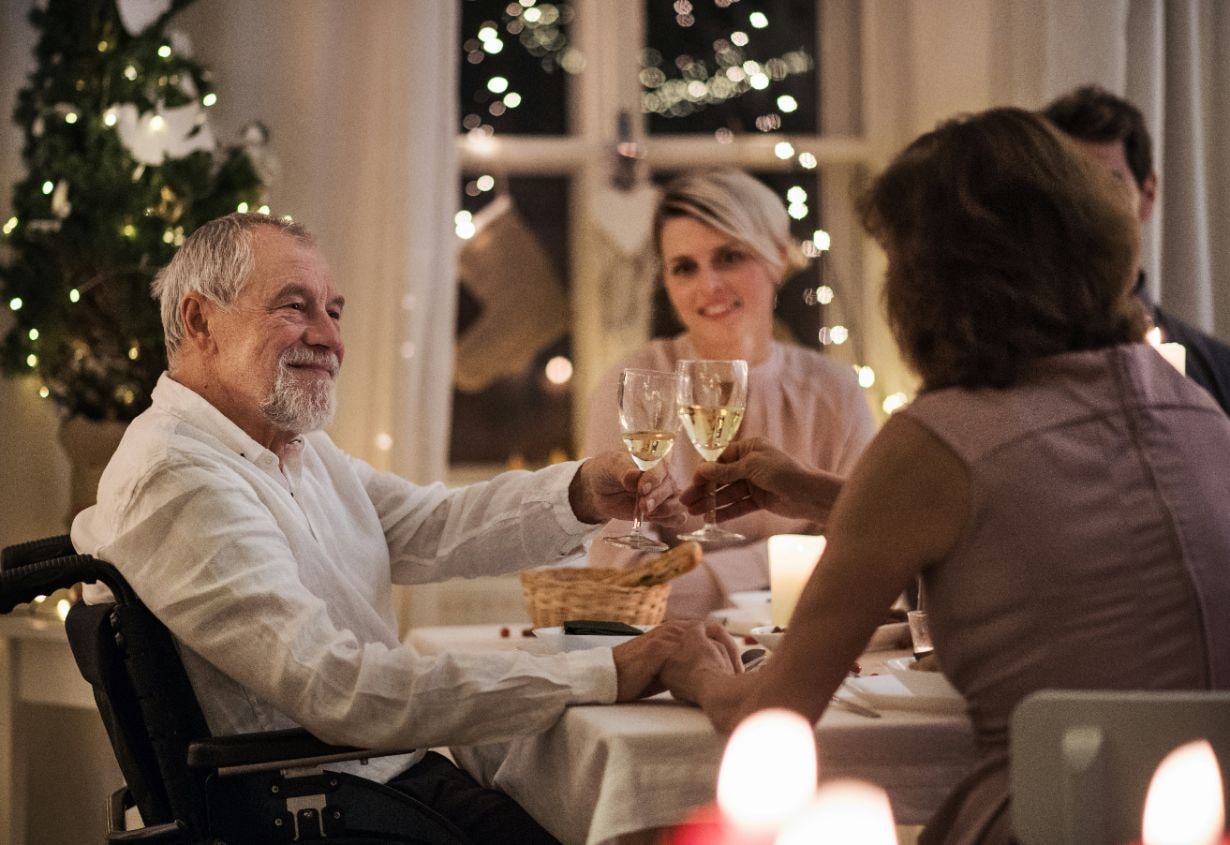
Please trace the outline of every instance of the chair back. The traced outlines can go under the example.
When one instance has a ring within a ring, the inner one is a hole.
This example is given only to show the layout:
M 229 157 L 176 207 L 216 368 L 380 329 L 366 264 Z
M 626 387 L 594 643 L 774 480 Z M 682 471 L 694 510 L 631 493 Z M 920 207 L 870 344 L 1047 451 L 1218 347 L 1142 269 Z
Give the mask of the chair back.
M 1151 778 L 1162 758 L 1181 744 L 1204 738 L 1212 744 L 1223 773 L 1230 773 L 1230 691 L 1045 691 L 1030 695 L 1013 712 L 1010 739 L 1010 766 L 1013 832 L 1020 845 L 1119 844 L 1140 840 L 1144 800 Z
M 76 555 L 66 535 L 7 548 L 0 563 L 0 613 L 7 612 L 16 604 L 79 582 L 100 581 L 110 589 L 115 601 L 95 605 L 75 604 L 66 616 L 66 631 L 78 668 L 89 683 L 129 791 L 147 826 L 179 821 L 200 836 L 206 829 L 203 779 L 186 765 L 188 742 L 210 735 L 170 633 L 145 607 L 112 565 L 87 555 Z

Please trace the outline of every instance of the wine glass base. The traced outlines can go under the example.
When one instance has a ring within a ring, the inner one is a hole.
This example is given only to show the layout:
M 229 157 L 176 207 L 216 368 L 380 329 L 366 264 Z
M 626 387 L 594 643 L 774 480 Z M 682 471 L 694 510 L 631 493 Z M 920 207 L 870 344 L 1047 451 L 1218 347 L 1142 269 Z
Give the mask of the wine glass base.
M 629 534 L 618 536 L 608 536 L 603 538 L 605 542 L 616 546 L 641 551 L 651 551 L 662 552 L 667 551 L 670 547 L 664 543 L 642 534 Z
M 695 531 L 680 535 L 677 538 L 682 541 L 693 541 L 704 544 L 734 543 L 746 540 L 744 535 L 715 526 L 707 525 Z

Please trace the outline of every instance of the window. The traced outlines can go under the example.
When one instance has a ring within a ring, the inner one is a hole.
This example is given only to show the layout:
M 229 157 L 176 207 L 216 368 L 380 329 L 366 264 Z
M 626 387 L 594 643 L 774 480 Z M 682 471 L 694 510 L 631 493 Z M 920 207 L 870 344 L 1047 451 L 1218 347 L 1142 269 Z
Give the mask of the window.
M 817 259 L 779 293 L 779 321 L 800 343 L 820 345 L 854 365 L 863 361 L 859 327 L 863 240 L 852 217 L 850 198 L 869 155 L 862 141 L 858 51 L 861 5 L 853 0 L 580 0 L 571 4 L 521 0 L 463 0 L 460 58 L 462 209 L 456 225 L 462 243 L 458 352 L 451 460 L 458 471 L 469 465 L 539 465 L 575 453 L 591 386 L 607 367 L 652 335 L 678 330 L 644 259 L 612 251 L 610 240 L 636 216 L 603 204 L 631 183 L 660 182 L 686 168 L 723 165 L 741 166 L 780 192 L 795 221 L 795 233 Z M 630 288 L 612 284 L 612 265 L 621 262 L 640 280 Z M 477 327 L 495 339 L 465 349 Z

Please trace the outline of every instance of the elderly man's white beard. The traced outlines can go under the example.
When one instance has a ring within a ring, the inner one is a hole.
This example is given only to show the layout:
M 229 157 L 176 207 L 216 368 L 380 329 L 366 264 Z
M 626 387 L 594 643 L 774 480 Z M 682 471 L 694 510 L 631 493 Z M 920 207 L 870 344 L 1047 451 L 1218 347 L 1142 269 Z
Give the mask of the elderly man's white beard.
M 335 377 L 340 365 L 336 354 L 295 347 L 282 354 L 273 387 L 262 403 L 262 410 L 267 419 L 283 430 L 302 434 L 328 427 L 334 415 L 336 403 L 335 378 L 324 379 L 295 372 L 291 366 L 307 364 L 327 367 Z

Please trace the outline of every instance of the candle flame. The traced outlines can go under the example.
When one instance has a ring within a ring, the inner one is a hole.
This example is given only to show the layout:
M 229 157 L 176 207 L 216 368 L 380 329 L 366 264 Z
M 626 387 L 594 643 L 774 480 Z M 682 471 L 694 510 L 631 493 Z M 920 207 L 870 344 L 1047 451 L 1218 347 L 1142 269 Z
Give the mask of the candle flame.
M 1164 758 L 1153 775 L 1146 797 L 1143 817 L 1142 834 L 1144 845 L 1213 845 L 1220 842 L 1225 823 L 1223 786 L 1221 772 L 1212 747 L 1207 740 L 1198 740 L 1178 747 Z
M 724 816 L 740 827 L 758 830 L 774 829 L 806 806 L 815 792 L 818 768 L 813 727 L 800 714 L 782 709 L 766 709 L 753 714 L 740 723 L 728 741 L 719 772 L 717 788 L 717 803 Z

